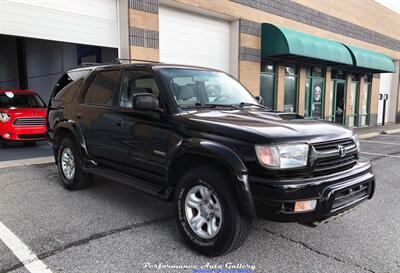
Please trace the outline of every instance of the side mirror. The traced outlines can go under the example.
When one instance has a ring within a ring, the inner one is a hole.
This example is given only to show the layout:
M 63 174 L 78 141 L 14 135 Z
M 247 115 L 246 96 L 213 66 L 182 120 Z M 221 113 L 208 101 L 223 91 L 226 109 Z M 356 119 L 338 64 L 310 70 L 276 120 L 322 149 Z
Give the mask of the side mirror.
M 260 96 L 255 96 L 255 99 L 260 103 L 258 104 L 264 105 L 264 101 L 262 97 Z
M 132 105 L 134 110 L 145 111 L 160 111 L 158 99 L 154 97 L 154 95 L 147 93 L 136 93 L 138 94 L 134 94 L 133 99 Z

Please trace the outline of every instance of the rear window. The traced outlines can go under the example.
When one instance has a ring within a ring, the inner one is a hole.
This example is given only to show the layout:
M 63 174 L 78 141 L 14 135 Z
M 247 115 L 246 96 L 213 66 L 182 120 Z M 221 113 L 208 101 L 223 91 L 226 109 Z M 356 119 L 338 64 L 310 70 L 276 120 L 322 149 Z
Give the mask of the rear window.
M 11 98 L 5 94 L 0 94 L 0 108 L 13 108 L 11 107 L 20 108 L 41 108 L 46 107 L 45 103 L 43 101 L 38 95 L 34 94 L 14 94 L 14 97 Z
M 79 88 L 88 74 L 89 74 L 90 70 L 82 70 L 78 71 L 74 71 L 68 72 L 61 77 L 57 83 L 57 84 L 53 92 L 53 94 L 54 100 L 58 101 L 67 102 L 72 102 L 72 101 L 76 94 Z

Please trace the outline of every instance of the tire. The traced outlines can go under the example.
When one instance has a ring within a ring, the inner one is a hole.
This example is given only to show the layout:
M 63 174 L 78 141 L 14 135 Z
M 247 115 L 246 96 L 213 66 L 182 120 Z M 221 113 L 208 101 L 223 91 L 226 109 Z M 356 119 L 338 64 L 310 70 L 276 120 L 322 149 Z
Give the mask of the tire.
M 57 156 L 57 164 L 60 177 L 64 187 L 69 190 L 75 190 L 82 189 L 87 187 L 91 185 L 92 179 L 92 175 L 85 172 L 82 167 L 83 165 L 83 160 L 74 142 L 70 138 L 66 137 L 61 140 L 58 151 Z
M 230 252 L 240 247 L 247 237 L 251 226 L 251 220 L 240 213 L 237 201 L 235 197 L 233 188 L 227 176 L 219 169 L 206 166 L 200 166 L 190 170 L 180 178 L 175 197 L 176 217 L 178 227 L 186 243 L 193 249 L 206 256 L 219 256 Z M 210 201 L 206 205 L 198 206 L 198 199 L 208 199 L 201 196 L 203 195 L 208 196 Z M 198 223 L 197 226 L 189 223 L 189 219 L 192 219 L 192 223 Z M 202 225 L 205 219 L 209 221 Z M 194 199 L 195 206 L 191 203 Z M 208 206 L 209 210 L 203 208 Z M 206 194 L 205 189 L 210 193 Z M 201 222 L 198 218 L 202 218 Z M 210 224 L 212 226 L 209 231 Z

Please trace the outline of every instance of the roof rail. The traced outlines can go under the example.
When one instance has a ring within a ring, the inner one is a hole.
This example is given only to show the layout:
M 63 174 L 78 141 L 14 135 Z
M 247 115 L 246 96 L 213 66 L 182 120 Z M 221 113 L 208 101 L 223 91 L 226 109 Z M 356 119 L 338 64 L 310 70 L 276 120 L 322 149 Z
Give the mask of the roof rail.
M 83 67 L 98 66 L 106 65 L 117 64 L 116 62 L 112 61 L 113 62 L 101 63 L 96 63 L 82 62 L 82 63 L 77 66 L 79 67 Z
M 162 63 L 158 61 L 145 60 L 143 59 L 137 59 L 121 58 L 116 58 L 114 61 L 118 63 L 121 63 L 121 61 L 127 61 L 131 62 L 134 61 L 139 62 L 154 63 Z

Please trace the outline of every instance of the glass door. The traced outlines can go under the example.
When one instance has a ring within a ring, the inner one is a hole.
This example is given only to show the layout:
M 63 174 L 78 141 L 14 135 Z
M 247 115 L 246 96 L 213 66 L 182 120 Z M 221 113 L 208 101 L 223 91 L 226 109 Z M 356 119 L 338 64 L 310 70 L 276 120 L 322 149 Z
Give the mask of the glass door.
M 330 97 L 332 108 L 331 107 L 332 113 L 331 111 L 332 115 L 331 121 L 338 124 L 344 124 L 345 122 L 345 116 L 346 94 L 346 82 L 343 80 L 332 80 L 331 87 L 332 87 L 331 92 L 331 97 Z
M 358 110 L 359 90 L 360 87 L 359 76 L 354 74 L 352 76 L 351 90 L 349 106 L 348 112 L 349 120 L 349 127 L 357 127 L 358 125 Z

